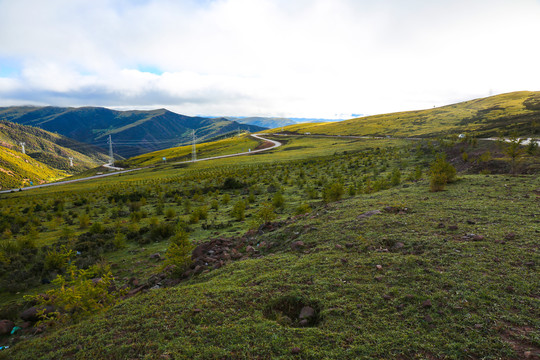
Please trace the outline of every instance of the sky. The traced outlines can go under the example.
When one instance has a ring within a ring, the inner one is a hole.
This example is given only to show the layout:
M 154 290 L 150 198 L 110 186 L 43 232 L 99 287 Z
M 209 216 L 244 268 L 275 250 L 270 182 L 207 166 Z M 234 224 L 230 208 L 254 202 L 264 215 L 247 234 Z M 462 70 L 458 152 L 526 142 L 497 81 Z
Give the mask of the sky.
M 511 91 L 540 90 L 540 0 L 406 0 L 91 0 L 0 0 L 0 105 L 103 106 L 118 109 L 144 109 L 165 108 L 186 115 L 221 116 L 265 116 L 345 119 L 361 115 L 430 108 Z

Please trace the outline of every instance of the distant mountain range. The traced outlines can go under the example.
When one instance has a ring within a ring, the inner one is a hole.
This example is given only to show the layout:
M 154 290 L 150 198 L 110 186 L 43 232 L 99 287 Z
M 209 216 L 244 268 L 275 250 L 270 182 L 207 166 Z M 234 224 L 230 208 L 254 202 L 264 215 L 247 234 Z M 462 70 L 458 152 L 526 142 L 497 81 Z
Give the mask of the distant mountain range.
M 65 108 L 61 107 L 40 107 L 25 106 L 0 108 L 0 120 L 5 120 L 25 125 L 29 125 L 60 134 L 78 141 L 98 146 L 106 150 L 108 136 L 111 135 L 114 146 L 114 152 L 124 157 L 129 157 L 149 152 L 186 144 L 191 141 L 192 131 L 196 130 L 197 142 L 236 130 L 247 130 L 253 132 L 264 130 L 263 127 L 243 124 L 223 118 L 217 118 L 191 117 L 182 115 L 163 109 L 147 111 L 118 111 L 100 107 Z
M 331 122 L 335 122 L 342 121 L 339 119 L 328 119 L 306 118 L 290 118 L 268 117 L 226 117 L 228 120 L 235 121 L 242 124 L 247 124 L 254 125 L 271 129 L 278 128 L 285 126 L 306 123 Z

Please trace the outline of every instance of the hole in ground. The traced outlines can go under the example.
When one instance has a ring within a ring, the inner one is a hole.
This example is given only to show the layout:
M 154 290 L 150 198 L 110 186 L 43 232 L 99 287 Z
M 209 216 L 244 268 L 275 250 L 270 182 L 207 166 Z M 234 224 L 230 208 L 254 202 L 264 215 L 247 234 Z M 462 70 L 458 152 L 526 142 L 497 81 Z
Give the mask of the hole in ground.
M 270 300 L 263 310 L 263 315 L 268 319 L 275 321 L 284 326 L 297 327 L 313 327 L 318 325 L 321 319 L 320 316 L 320 307 L 319 303 L 298 295 L 286 295 Z

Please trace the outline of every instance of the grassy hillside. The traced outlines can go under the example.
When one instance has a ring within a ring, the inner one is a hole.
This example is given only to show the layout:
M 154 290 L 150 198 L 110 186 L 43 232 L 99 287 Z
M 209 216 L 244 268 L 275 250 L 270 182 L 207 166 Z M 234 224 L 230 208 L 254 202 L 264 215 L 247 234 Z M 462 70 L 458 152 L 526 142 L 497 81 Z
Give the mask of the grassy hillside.
M 27 155 L 51 167 L 71 173 L 79 172 L 106 162 L 108 161 L 108 156 L 100 149 L 94 146 L 82 143 L 65 137 L 61 135 L 30 126 L 21 125 L 7 121 L 0 121 L 0 145 L 15 150 L 21 151 L 20 142 L 24 142 Z M 69 157 L 73 157 L 73 168 L 69 163 Z
M 253 131 L 263 130 L 260 127 L 240 124 L 223 118 L 213 119 L 180 115 L 164 109 L 148 111 L 118 111 L 96 107 L 69 108 L 51 107 L 10 107 L 0 109 L 0 120 L 7 120 L 26 125 L 36 126 L 46 130 L 58 133 L 78 141 L 105 147 L 107 146 L 107 138 L 111 134 L 115 145 L 115 152 L 125 157 L 133 156 L 148 152 L 180 145 L 190 141 L 192 130 L 196 129 L 199 140 L 203 140 L 220 134 L 239 129 Z
M 289 132 L 336 135 L 361 135 L 411 137 L 432 137 L 463 133 L 474 133 L 483 137 L 496 136 L 500 133 L 508 135 L 514 132 L 521 136 L 540 137 L 540 92 L 521 91 L 473 100 L 433 109 L 402 112 L 371 116 L 332 123 L 301 124 L 288 126 L 284 129 Z
M 199 144 L 196 145 L 197 158 L 201 159 L 215 156 L 232 154 L 246 152 L 250 149 L 255 150 L 260 142 L 249 136 L 245 135 Z M 118 163 L 119 166 L 126 167 L 137 167 L 163 163 L 163 157 L 167 162 L 184 161 L 192 160 L 192 145 L 185 146 L 167 149 L 140 155 Z
M 460 179 L 441 192 L 429 192 L 428 167 L 440 152 L 470 155 L 455 165 L 507 162 L 496 153 L 494 143 L 445 142 L 294 137 L 280 137 L 286 144 L 269 152 L 240 158 L 179 165 L 171 164 L 94 181 L 0 196 L 0 317 L 22 324 L 18 314 L 31 305 L 21 299 L 23 294 L 43 293 L 55 287 L 41 281 L 66 272 L 67 260 L 88 271 L 92 290 L 109 269 L 116 278 L 116 289 L 128 286 L 132 295 L 106 310 L 86 318 L 50 327 L 30 327 L 10 336 L 0 336 L 0 345 L 11 345 L 0 353 L 1 359 L 249 358 L 418 359 L 515 359 L 540 355 L 540 301 L 538 227 L 540 180 L 537 173 L 527 175 L 459 174 Z M 176 278 L 166 270 L 167 250 L 176 235 L 186 232 L 197 249 L 192 253 L 193 265 Z M 521 162 L 538 163 L 538 153 L 522 154 Z
M 36 160 L 29 156 L 8 148 L 0 146 L 0 190 L 12 188 L 17 188 L 23 186 L 29 186 L 31 181 L 35 185 L 50 181 L 56 180 L 65 176 L 65 173 L 57 169 L 52 168 Z

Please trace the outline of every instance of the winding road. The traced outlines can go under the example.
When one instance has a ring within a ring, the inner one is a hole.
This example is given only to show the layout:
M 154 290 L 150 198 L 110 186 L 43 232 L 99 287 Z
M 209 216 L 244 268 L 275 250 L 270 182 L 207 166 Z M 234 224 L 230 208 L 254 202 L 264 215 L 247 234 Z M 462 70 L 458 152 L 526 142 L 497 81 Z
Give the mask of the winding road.
M 69 180 L 26 187 L 18 189 L 9 189 L 0 191 L 0 194 L 5 193 L 15 192 L 41 188 L 45 187 L 62 185 L 77 182 L 106 177 L 126 173 L 137 171 L 153 166 L 147 166 L 138 168 L 118 171 L 110 173 L 97 175 L 78 179 Z M 196 162 L 205 161 L 224 158 L 231 157 L 249 155 L 258 153 L 276 148 L 282 145 L 280 142 L 264 138 L 256 134 L 251 134 L 251 136 L 264 142 L 273 144 L 272 146 L 252 151 L 218 156 L 194 160 Z M 171 163 L 174 164 L 190 163 L 194 161 L 183 161 L 181 162 Z M 108 163 L 103 166 L 114 169 L 120 169 L 109 165 Z

